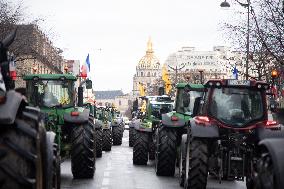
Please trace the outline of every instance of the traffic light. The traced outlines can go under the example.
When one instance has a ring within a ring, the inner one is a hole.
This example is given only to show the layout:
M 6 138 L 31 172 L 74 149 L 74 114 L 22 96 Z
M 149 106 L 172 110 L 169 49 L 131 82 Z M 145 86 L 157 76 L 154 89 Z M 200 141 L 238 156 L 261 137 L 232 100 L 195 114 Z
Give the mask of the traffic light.
M 277 70 L 272 70 L 271 74 L 272 80 L 272 84 L 275 84 L 275 80 L 278 76 L 278 74 Z
M 278 72 L 276 70 L 272 70 L 271 76 L 272 78 L 276 78 L 278 76 Z

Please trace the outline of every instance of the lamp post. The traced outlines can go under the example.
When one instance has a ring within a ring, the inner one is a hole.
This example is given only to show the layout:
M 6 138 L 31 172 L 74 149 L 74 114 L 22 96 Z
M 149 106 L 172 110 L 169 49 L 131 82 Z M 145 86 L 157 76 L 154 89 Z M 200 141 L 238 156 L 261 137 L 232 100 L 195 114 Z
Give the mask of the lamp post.
M 237 0 L 235 0 L 236 2 L 242 6 L 242 7 L 247 8 L 247 36 L 246 53 L 246 59 L 245 72 L 246 80 L 248 80 L 248 75 L 249 59 L 249 41 L 250 25 L 250 7 L 251 3 L 250 0 L 247 0 L 247 3 L 242 3 Z M 219 5 L 223 8 L 229 8 L 230 6 L 230 5 L 226 0 Z
M 184 68 L 185 66 L 186 65 L 182 65 L 181 67 L 176 66 L 174 67 L 170 67 L 172 66 L 168 65 L 169 68 L 175 71 L 175 84 L 177 84 L 178 78 L 178 71 Z

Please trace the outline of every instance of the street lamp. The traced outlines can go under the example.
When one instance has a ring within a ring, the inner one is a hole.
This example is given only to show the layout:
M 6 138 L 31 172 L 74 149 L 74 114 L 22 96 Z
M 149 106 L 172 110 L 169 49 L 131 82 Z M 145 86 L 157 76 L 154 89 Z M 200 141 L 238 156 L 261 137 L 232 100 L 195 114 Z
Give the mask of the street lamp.
M 242 3 L 237 0 L 234 0 L 238 3 L 243 7 L 247 8 L 247 41 L 246 50 L 247 52 L 245 72 L 246 74 L 246 80 L 248 80 L 248 75 L 249 53 L 249 41 L 250 25 L 250 4 L 251 4 L 250 0 L 247 0 L 247 3 Z M 220 4 L 220 5 L 222 8 L 226 8 L 230 7 L 230 4 L 225 0 L 225 1 Z

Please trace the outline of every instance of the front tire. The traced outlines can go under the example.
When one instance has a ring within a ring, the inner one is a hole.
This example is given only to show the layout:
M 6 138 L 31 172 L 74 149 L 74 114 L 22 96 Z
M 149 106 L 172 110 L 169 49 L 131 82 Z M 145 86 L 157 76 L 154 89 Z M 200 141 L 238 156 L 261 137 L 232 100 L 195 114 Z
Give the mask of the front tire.
M 112 145 L 112 134 L 110 129 L 104 129 L 103 132 L 103 151 L 111 151 Z
M 155 164 L 156 168 L 156 175 L 161 176 L 174 176 L 175 172 L 176 159 L 177 147 L 177 134 L 175 130 L 173 129 L 167 128 L 163 128 L 159 130 L 157 138 L 157 148 Z
M 137 131 L 136 134 L 136 138 L 133 149 L 133 164 L 136 165 L 147 165 L 148 157 L 148 151 L 149 151 L 148 147 L 149 137 L 147 132 Z
M 193 138 L 189 140 L 188 141 L 186 159 L 186 173 L 185 171 L 186 177 L 184 185 L 184 189 L 205 189 L 207 184 L 208 168 L 208 147 L 206 143 L 202 140 Z
M 113 145 L 121 145 L 122 143 L 122 135 L 121 137 L 122 133 L 122 128 L 119 127 L 121 126 L 114 126 L 116 127 L 112 127 L 112 131 Z
M 184 187 L 185 178 L 185 174 L 186 158 L 186 144 L 187 146 L 186 138 L 182 138 L 180 149 L 179 164 L 179 183 L 181 187 Z
M 71 138 L 72 143 L 71 150 L 71 165 L 73 177 L 78 179 L 85 178 L 93 178 L 95 170 L 95 137 L 94 128 L 91 124 L 85 123 L 86 124 L 78 125 L 74 125 L 72 129 Z
M 101 128 L 97 129 L 96 130 L 96 157 L 102 157 L 103 140 L 103 132 Z
M 130 127 L 129 130 L 129 147 L 133 147 L 134 143 L 134 135 L 135 129 L 132 127 Z
M 35 109 L 31 108 L 30 110 L 26 109 L 22 112 L 18 112 L 19 116 L 18 116 L 13 124 L 9 125 L 1 124 L 0 131 L 0 188 L 27 189 L 33 188 L 37 188 L 44 185 L 45 187 L 46 182 L 53 182 L 51 181 L 45 181 L 45 174 L 43 171 L 43 164 L 44 160 L 42 156 L 44 155 L 45 145 L 45 131 L 42 119 L 39 118 L 39 111 Z

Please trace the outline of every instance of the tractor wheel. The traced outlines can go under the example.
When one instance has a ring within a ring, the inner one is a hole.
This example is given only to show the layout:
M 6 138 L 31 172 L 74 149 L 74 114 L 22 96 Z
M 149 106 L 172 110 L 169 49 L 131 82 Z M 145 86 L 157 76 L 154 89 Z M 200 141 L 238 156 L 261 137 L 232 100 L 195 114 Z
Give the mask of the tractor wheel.
M 186 158 L 186 144 L 187 146 L 186 137 L 185 140 L 182 138 L 180 149 L 179 158 L 179 183 L 182 188 L 184 186 L 185 174 L 185 168 L 186 164 L 185 166 Z
M 116 127 L 112 127 L 112 133 L 113 145 L 121 145 L 122 143 L 121 130 L 120 126 L 114 126 Z
M 155 145 L 153 141 L 149 142 L 149 160 L 155 160 Z
M 104 129 L 103 132 L 103 151 L 111 151 L 112 145 L 112 134 L 110 129 Z
M 103 141 L 103 132 L 101 128 L 97 129 L 96 130 L 96 157 L 102 157 L 102 153 Z
M 266 152 L 262 154 L 257 163 L 257 176 L 255 180 L 247 178 L 246 181 L 246 183 L 247 189 L 251 189 L 256 188 L 263 189 L 278 188 L 282 188 L 278 186 L 277 187 L 275 176 L 275 170 L 273 167 L 273 162 L 271 157 L 267 151 Z
M 206 143 L 202 140 L 193 138 L 188 141 L 186 152 L 187 150 L 186 159 L 186 170 L 185 172 L 186 176 L 184 181 L 185 189 L 198 189 L 203 188 L 205 189 L 207 184 L 208 168 L 208 147 Z
M 161 176 L 174 176 L 175 172 L 176 159 L 177 147 L 177 134 L 175 130 L 176 129 L 164 128 L 160 130 L 159 130 L 157 138 L 157 148 L 155 164 L 156 170 L 156 175 Z
M 132 127 L 130 127 L 129 130 L 129 147 L 133 147 L 134 141 L 134 135 L 135 129 Z
M 95 168 L 95 159 L 96 155 L 95 146 L 95 135 L 94 128 L 91 124 L 87 123 L 85 123 L 81 125 L 74 125 L 71 132 L 71 139 L 72 143 L 71 150 L 71 163 L 72 173 L 74 178 L 91 178 L 94 176 Z
M 148 157 L 148 151 L 149 151 L 148 147 L 149 137 L 147 132 L 137 131 L 136 132 L 136 139 L 134 143 L 133 152 L 133 164 L 138 165 L 147 165 Z
M 44 167 L 46 171 L 45 174 L 46 172 L 46 188 L 55 189 L 60 189 L 61 170 L 60 169 L 60 154 L 58 146 L 55 142 L 54 140 L 55 138 L 55 134 L 52 132 L 47 132 L 46 136 L 46 152 L 44 155 Z
M 45 183 L 53 181 L 45 181 L 45 172 L 43 167 L 44 161 L 42 156 L 45 154 L 45 130 L 43 121 L 39 117 L 40 112 L 36 109 L 29 109 L 25 108 L 23 112 L 18 112 L 18 115 L 14 123 L 10 125 L 1 124 L 0 131 L 0 188 L 26 189 L 37 188 L 41 188 L 48 185 Z

